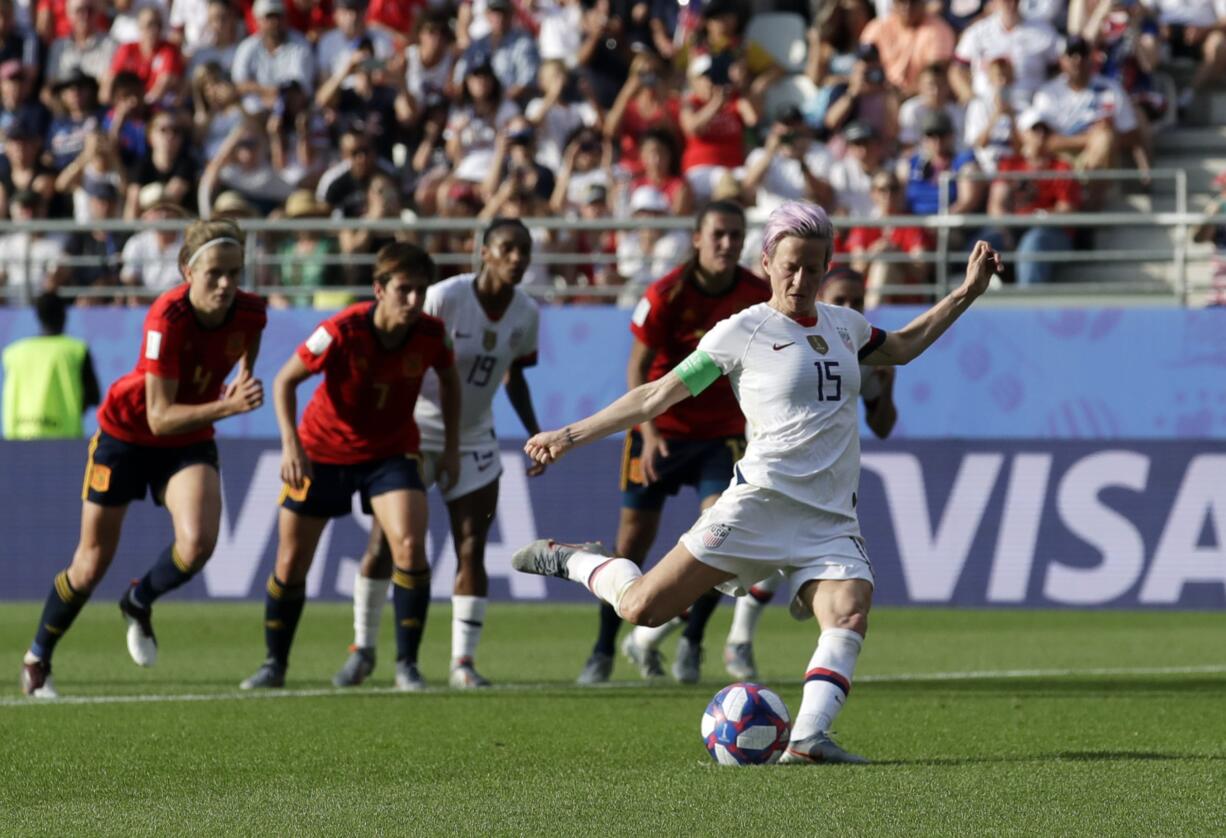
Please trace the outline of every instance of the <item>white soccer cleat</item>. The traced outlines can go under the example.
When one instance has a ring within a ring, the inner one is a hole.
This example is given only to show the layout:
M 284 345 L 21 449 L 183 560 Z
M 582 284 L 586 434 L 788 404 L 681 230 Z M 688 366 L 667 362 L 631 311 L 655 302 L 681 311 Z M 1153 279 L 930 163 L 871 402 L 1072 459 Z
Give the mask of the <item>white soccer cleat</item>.
M 427 689 L 427 683 L 420 672 L 416 663 L 410 663 L 406 661 L 397 661 L 395 667 L 395 686 L 399 691 L 416 692 Z
M 119 600 L 119 607 L 127 626 L 126 638 L 128 651 L 133 661 L 143 667 L 151 667 L 157 662 L 158 648 L 151 620 L 151 609 L 141 608 L 131 601 L 130 590 Z
M 728 674 L 739 681 L 754 681 L 758 676 L 752 643 L 745 642 L 725 645 L 724 658 L 725 668 Z
M 822 732 L 804 739 L 790 741 L 778 763 L 782 764 L 820 764 L 825 763 L 868 764 L 869 760 L 861 756 L 845 751 L 833 741 L 828 733 Z
M 658 649 L 641 646 L 634 641 L 634 632 L 630 631 L 626 636 L 621 645 L 621 650 L 625 657 L 633 663 L 639 670 L 641 677 L 652 681 L 665 677 L 661 654 Z
M 20 683 L 23 694 L 33 699 L 55 699 L 59 697 L 52 680 L 50 666 L 28 652 L 24 655 Z
M 490 681 L 476 671 L 471 657 L 465 657 L 456 661 L 451 668 L 449 679 L 449 683 L 452 688 L 461 689 L 487 688 L 491 686 Z

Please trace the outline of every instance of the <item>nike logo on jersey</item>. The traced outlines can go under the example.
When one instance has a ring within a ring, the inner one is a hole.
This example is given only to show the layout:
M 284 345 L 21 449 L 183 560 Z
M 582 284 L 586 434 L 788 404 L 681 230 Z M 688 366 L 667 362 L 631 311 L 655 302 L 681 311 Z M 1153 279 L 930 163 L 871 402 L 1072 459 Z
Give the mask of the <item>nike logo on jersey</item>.
M 775 343 L 772 347 L 774 351 L 778 351 L 795 344 L 795 342 L 789 342 L 782 344 Z

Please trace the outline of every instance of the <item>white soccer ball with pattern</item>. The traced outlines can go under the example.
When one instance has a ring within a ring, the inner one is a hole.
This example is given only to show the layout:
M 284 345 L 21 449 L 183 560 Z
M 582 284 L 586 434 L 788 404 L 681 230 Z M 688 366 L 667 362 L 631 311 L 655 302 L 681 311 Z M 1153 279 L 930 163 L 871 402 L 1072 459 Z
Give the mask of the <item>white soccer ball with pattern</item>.
M 735 683 L 724 688 L 713 698 L 702 717 L 701 732 L 704 744 L 712 758 L 721 765 L 748 765 L 773 763 L 781 756 L 789 741 L 790 729 L 790 715 L 784 702 L 775 692 L 761 685 L 750 683 Z

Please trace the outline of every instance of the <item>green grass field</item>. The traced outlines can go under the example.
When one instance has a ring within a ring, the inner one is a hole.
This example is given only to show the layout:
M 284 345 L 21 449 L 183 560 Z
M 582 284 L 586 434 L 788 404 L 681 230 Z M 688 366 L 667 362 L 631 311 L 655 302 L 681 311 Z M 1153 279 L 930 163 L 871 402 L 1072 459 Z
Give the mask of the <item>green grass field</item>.
M 343 659 L 352 621 L 348 606 L 310 604 L 302 621 L 286 693 L 240 695 L 235 687 L 263 658 L 259 605 L 163 604 L 156 611 L 162 659 L 154 670 L 140 670 L 127 659 L 120 619 L 110 601 L 89 606 L 55 657 L 61 703 L 26 703 L 16 689 L 18 662 L 38 614 L 34 604 L 0 605 L 0 631 L 11 677 L 0 699 L 0 834 L 659 834 L 1223 834 L 1226 822 L 1226 620 L 1209 613 L 1104 613 L 880 609 L 876 614 L 852 695 L 835 731 L 843 745 L 876 761 L 870 766 L 719 768 L 709 759 L 698 737 L 699 718 L 712 694 L 729 681 L 718 660 L 731 609 L 722 606 L 712 622 L 703 684 L 644 686 L 623 660 L 607 689 L 573 687 L 596 625 L 594 606 L 493 605 L 478 664 L 499 688 L 479 693 L 394 694 L 388 657 L 381 662 L 372 688 L 333 692 L 328 680 Z M 758 658 L 764 677 L 795 710 L 816 631 L 773 607 L 763 620 Z M 445 684 L 449 609 L 434 607 L 423 653 L 423 672 L 434 683 Z M 393 649 L 389 626 L 381 648 Z

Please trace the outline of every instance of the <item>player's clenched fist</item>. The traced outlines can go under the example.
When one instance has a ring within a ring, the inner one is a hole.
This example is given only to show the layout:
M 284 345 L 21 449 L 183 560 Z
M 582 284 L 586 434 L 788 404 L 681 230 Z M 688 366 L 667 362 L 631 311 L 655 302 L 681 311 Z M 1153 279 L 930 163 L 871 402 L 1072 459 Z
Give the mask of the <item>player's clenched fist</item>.
M 234 413 L 245 413 L 256 409 L 262 405 L 264 400 L 264 393 L 262 381 L 253 377 L 248 369 L 243 366 L 237 376 L 227 387 L 223 400 L 229 403 Z
M 969 259 L 964 287 L 976 298 L 985 292 L 992 276 L 1002 270 L 1001 256 L 985 241 L 981 240 L 975 244 Z
M 567 430 L 558 430 L 538 433 L 529 439 L 525 445 L 524 450 L 528 457 L 539 464 L 548 465 L 555 462 L 573 445 Z

